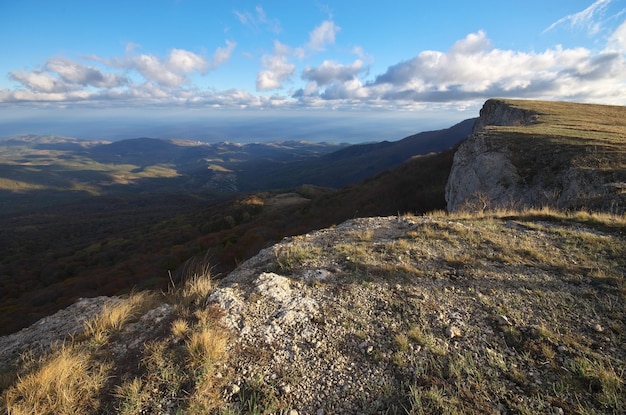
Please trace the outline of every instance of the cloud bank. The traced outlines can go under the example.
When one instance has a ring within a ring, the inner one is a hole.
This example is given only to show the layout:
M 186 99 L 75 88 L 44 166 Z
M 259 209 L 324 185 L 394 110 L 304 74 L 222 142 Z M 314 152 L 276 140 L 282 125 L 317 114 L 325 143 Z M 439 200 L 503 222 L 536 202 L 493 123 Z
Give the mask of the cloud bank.
M 84 56 L 76 58 L 52 57 L 40 67 L 32 70 L 18 69 L 7 74 L 16 85 L 14 89 L 0 89 L 0 104 L 66 105 L 121 106 L 171 105 L 181 107 L 236 108 L 363 108 L 416 109 L 434 103 L 459 107 L 491 97 L 505 97 L 585 101 L 622 104 L 626 103 L 626 21 L 605 38 L 605 46 L 595 51 L 584 48 L 567 48 L 557 45 L 538 52 L 496 48 L 486 32 L 479 30 L 457 40 L 446 50 L 423 50 L 416 55 L 391 65 L 382 72 L 372 74 L 367 62 L 372 60 L 360 45 L 342 48 L 345 60 L 323 58 L 326 50 L 336 51 L 341 29 L 331 18 L 309 30 L 308 37 L 301 45 L 286 45 L 275 39 L 271 52 L 251 55 L 256 66 L 256 91 L 247 91 L 234 87 L 221 90 L 197 87 L 193 80 L 204 76 L 210 85 L 212 71 L 227 69 L 238 43 L 228 39 L 209 56 L 176 48 L 161 56 L 136 52 L 137 46 L 130 43 L 123 55 L 110 57 Z M 598 21 L 610 0 L 598 0 L 586 9 L 553 22 L 545 31 L 564 25 L 596 34 Z M 254 12 L 233 11 L 241 24 L 252 29 L 281 33 L 280 22 L 269 18 L 260 6 Z

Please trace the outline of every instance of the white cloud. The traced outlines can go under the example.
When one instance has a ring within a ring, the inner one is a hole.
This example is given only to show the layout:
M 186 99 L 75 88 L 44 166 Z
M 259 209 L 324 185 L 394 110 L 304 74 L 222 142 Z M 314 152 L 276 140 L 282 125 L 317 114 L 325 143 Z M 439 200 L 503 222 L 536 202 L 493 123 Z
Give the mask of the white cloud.
M 385 86 L 370 92 L 369 96 L 377 96 L 384 99 L 396 99 L 420 101 L 447 101 L 469 99 L 473 97 L 508 96 L 530 97 L 535 96 L 547 97 L 554 95 L 563 98 L 568 96 L 568 88 L 574 91 L 579 89 L 576 83 L 598 82 L 611 84 L 615 87 L 623 84 L 621 80 L 626 72 L 623 59 L 617 55 L 593 56 L 589 50 L 583 48 L 567 49 L 556 47 L 540 53 L 522 52 L 492 48 L 491 43 L 483 31 L 471 34 L 455 43 L 448 52 L 432 51 L 424 51 L 408 61 L 401 62 L 388 68 L 386 72 L 378 76 L 369 86 Z
M 213 69 L 219 66 L 223 63 L 229 60 L 234 50 L 238 43 L 232 41 L 226 40 L 226 47 L 218 47 L 213 56 Z
M 21 70 L 23 71 L 13 71 L 8 74 L 14 80 L 22 84 L 29 90 L 36 93 L 56 93 L 67 92 L 73 89 L 69 84 L 47 72 L 40 70 L 29 72 Z
M 173 49 L 170 54 L 166 64 L 168 68 L 173 71 L 188 73 L 195 71 L 205 71 L 209 65 L 206 60 L 198 55 L 188 51 L 180 49 Z
M 267 70 L 260 71 L 257 75 L 256 87 L 257 91 L 265 91 L 282 88 L 282 83 L 288 80 L 292 76 L 295 71 L 295 65 L 288 62 L 286 56 L 275 55 L 271 56 L 264 56 L 262 59 L 262 64 Z
M 172 49 L 167 57 L 161 58 L 148 54 L 133 55 L 120 58 L 115 58 L 103 61 L 112 66 L 129 70 L 135 70 L 141 74 L 147 81 L 154 81 L 161 85 L 169 87 L 177 87 L 189 81 L 187 75 L 193 72 L 203 72 L 209 68 L 209 63 L 202 57 L 194 53 L 180 49 Z
M 610 37 L 607 47 L 607 50 L 616 51 L 626 52 L 626 21 L 624 21 L 614 32 Z
M 369 98 L 369 91 L 363 87 L 362 83 L 357 79 L 352 79 L 347 81 L 334 83 L 327 87 L 321 95 L 322 98 L 328 100 L 361 99 Z
M 342 65 L 334 61 L 324 60 L 322 64 L 315 68 L 307 68 L 303 71 L 302 76 L 303 79 L 316 82 L 320 86 L 328 85 L 334 82 L 345 82 L 354 79 L 363 69 L 363 63 L 360 59 L 355 61 L 350 65 Z
M 341 29 L 331 20 L 326 20 L 312 30 L 309 35 L 309 40 L 307 44 L 303 46 L 299 46 L 294 48 L 284 44 L 277 40 L 274 41 L 274 49 L 272 55 L 263 55 L 261 59 L 261 65 L 265 68 L 257 73 L 256 88 L 257 91 L 265 91 L 282 88 L 284 82 L 290 79 L 293 75 L 297 66 L 289 61 L 289 57 L 295 57 L 299 59 L 304 59 L 309 52 L 316 52 L 323 51 L 327 45 L 334 44 L 335 40 L 335 33 Z M 316 76 L 312 72 L 310 76 Z M 324 76 L 320 73 L 318 77 Z
M 517 98 L 554 99 L 622 104 L 626 102 L 626 22 L 621 24 L 607 39 L 606 47 L 599 53 L 583 48 L 565 48 L 558 45 L 539 52 L 499 49 L 483 30 L 471 33 L 452 44 L 448 50 L 425 50 L 408 59 L 389 66 L 384 72 L 369 76 L 369 61 L 361 48 L 344 49 L 345 54 L 355 53 L 359 58 L 347 63 L 324 58 L 312 64 L 312 58 L 322 49 L 334 44 L 338 28 L 328 19 L 311 31 L 307 42 L 293 48 L 275 39 L 273 50 L 260 58 L 260 69 L 256 74 L 256 90 L 265 93 L 257 94 L 239 89 L 200 89 L 191 82 L 195 74 L 204 74 L 228 61 L 238 45 L 232 40 L 215 49 L 211 58 L 183 49 L 173 49 L 163 56 L 142 52 L 137 45 L 129 48 L 127 53 L 117 57 L 82 56 L 93 65 L 65 58 L 50 58 L 40 69 L 11 71 L 9 77 L 19 84 L 17 88 L 0 90 L 0 103 L 30 102 L 45 105 L 62 102 L 99 106 L 121 103 L 129 106 L 162 105 L 226 108 L 256 108 L 297 107 L 414 109 L 426 106 L 448 105 L 461 108 L 494 96 Z M 290 88 L 288 93 L 278 92 L 271 96 L 264 92 L 284 89 L 287 83 Z
M 250 28 L 256 32 L 260 31 L 261 26 L 271 33 L 278 34 L 282 32 L 282 28 L 278 19 L 269 18 L 264 10 L 261 6 L 256 6 L 255 13 L 252 13 L 247 10 L 241 11 L 234 10 L 233 12 L 241 24 Z
M 57 73 L 62 79 L 68 82 L 83 85 L 89 85 L 104 88 L 121 86 L 128 82 L 125 77 L 115 74 L 107 74 L 96 68 L 90 66 L 86 66 L 80 63 L 64 58 L 53 58 L 47 61 L 45 68 L 49 71 Z
M 569 23 L 570 29 L 585 29 L 591 35 L 595 34 L 600 31 L 601 23 L 597 20 L 597 16 L 602 14 L 606 9 L 612 0 L 596 0 L 595 2 L 585 9 L 577 13 L 571 14 L 564 17 L 551 24 L 551 25 L 542 32 L 545 33 L 555 28 L 560 25 Z
M 330 45 L 335 43 L 335 39 L 336 33 L 341 29 L 331 20 L 325 20 L 318 26 L 309 34 L 309 41 L 307 45 L 307 48 L 314 51 L 321 51 L 325 50 L 326 46 Z
M 112 67 L 138 72 L 147 82 L 155 82 L 163 86 L 174 88 L 178 87 L 189 82 L 189 75 L 193 73 L 205 74 L 209 70 L 216 68 L 229 60 L 237 44 L 227 39 L 225 47 L 218 47 L 214 53 L 212 63 L 205 58 L 193 52 L 181 49 L 172 49 L 166 57 L 160 57 L 150 54 L 132 54 L 125 56 L 106 59 L 91 56 L 90 59 L 98 61 Z

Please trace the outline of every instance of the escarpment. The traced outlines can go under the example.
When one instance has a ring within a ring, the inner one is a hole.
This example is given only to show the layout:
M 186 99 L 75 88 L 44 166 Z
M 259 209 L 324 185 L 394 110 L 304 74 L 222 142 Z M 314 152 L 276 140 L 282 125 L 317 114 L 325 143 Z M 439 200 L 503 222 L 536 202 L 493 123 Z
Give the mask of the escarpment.
M 596 211 L 624 212 L 626 205 L 626 155 L 624 149 L 626 142 L 626 107 L 554 102 L 503 100 L 492 99 L 485 103 L 472 133 L 457 151 L 446 187 L 446 201 L 449 212 L 464 209 L 554 207 L 562 209 L 588 209 Z

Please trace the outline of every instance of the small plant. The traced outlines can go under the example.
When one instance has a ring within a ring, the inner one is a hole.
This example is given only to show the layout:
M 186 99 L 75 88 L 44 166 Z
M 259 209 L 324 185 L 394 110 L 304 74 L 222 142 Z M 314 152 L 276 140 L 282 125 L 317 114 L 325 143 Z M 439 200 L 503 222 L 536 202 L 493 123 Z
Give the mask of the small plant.
M 409 338 L 404 334 L 398 334 L 394 336 L 394 339 L 398 348 L 399 352 L 404 352 L 408 350 L 410 345 L 409 340 Z
M 172 323 L 171 328 L 172 334 L 176 337 L 180 339 L 184 338 L 188 335 L 190 331 L 190 327 L 189 324 L 186 320 L 182 319 L 178 319 L 173 322 Z
M 204 328 L 200 330 L 192 332 L 186 344 L 186 348 L 190 358 L 190 363 L 192 367 L 200 367 L 209 370 L 216 361 L 224 355 L 227 343 L 227 338 L 223 330 L 208 328 Z
M 280 270 L 287 272 L 299 267 L 303 265 L 308 260 L 310 260 L 321 254 L 321 248 L 313 246 L 306 246 L 293 244 L 285 247 L 276 248 L 275 252 L 276 262 Z
M 172 287 L 179 296 L 178 301 L 182 306 L 187 307 L 191 305 L 199 305 L 205 300 L 209 293 L 213 290 L 214 286 L 212 279 L 211 269 L 207 257 L 201 260 L 193 259 L 186 262 L 183 273 L 188 276 L 185 278 L 183 288 L 176 292 L 176 287 Z
M 523 337 L 521 332 L 516 328 L 512 326 L 507 326 L 509 327 L 505 327 L 503 331 L 505 340 L 509 347 L 518 347 L 522 346 L 523 342 Z
M 137 414 L 141 413 L 144 403 L 149 397 L 146 392 L 142 380 L 139 378 L 133 378 L 132 380 L 125 382 L 121 385 L 117 385 L 114 389 L 114 396 L 121 401 L 119 407 L 117 408 L 120 414 L 125 415 Z

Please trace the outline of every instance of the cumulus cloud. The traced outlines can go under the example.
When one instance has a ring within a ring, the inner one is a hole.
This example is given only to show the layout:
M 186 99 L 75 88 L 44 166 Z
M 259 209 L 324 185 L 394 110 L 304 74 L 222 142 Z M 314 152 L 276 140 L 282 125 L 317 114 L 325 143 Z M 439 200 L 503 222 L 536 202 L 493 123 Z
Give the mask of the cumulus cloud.
M 226 41 L 226 45 L 215 50 L 211 61 L 200 55 L 183 49 L 171 49 L 167 55 L 161 57 L 150 54 L 139 54 L 134 51 L 139 46 L 134 44 L 126 48 L 126 55 L 109 58 L 103 58 L 96 56 L 83 56 L 82 59 L 98 63 L 99 67 L 87 65 L 78 61 L 62 57 L 51 58 L 42 67 L 29 71 L 25 70 L 13 71 L 8 74 L 10 78 L 20 84 L 19 89 L 3 91 L 0 102 L 9 102 L 30 101 L 35 102 L 88 101 L 97 102 L 126 100 L 130 102 L 163 102 L 180 103 L 192 98 L 197 92 L 194 87 L 185 88 L 190 82 L 189 76 L 194 73 L 203 74 L 223 64 L 229 60 L 236 46 L 236 42 Z M 134 72 L 140 75 L 139 80 L 129 75 Z
M 127 70 L 134 70 L 140 73 L 146 80 L 155 82 L 161 85 L 171 87 L 177 87 L 188 81 L 187 75 L 193 72 L 198 72 L 203 73 L 210 67 L 209 62 L 204 58 L 192 52 L 180 49 L 172 49 L 168 56 L 162 58 L 149 54 L 139 54 L 102 60 L 105 63 L 111 66 Z
M 558 20 L 545 29 L 543 33 L 545 33 L 561 25 L 568 24 L 571 29 L 585 29 L 591 35 L 595 34 L 600 31 L 601 24 L 596 18 L 603 13 L 611 2 L 613 0 L 596 0 L 593 4 L 580 12 L 568 15 Z
M 279 89 L 283 87 L 282 83 L 288 80 L 295 73 L 295 65 L 288 62 L 286 56 L 276 55 L 271 56 L 264 56 L 262 59 L 262 64 L 266 69 L 258 73 L 257 76 L 256 87 L 257 91 L 266 91 L 275 89 Z
M 54 93 L 67 92 L 73 88 L 62 80 L 49 73 L 42 70 L 37 70 L 29 72 L 21 70 L 23 71 L 13 71 L 9 73 L 10 78 L 20 83 L 32 92 L 41 93 Z
M 283 88 L 283 83 L 289 80 L 294 74 L 297 66 L 289 61 L 290 58 L 294 58 L 302 59 L 309 54 L 325 50 L 325 47 L 335 42 L 335 33 L 341 29 L 332 20 L 326 20 L 312 30 L 309 35 L 309 40 L 304 46 L 292 47 L 284 44 L 277 40 L 274 41 L 274 49 L 271 55 L 267 54 L 262 56 L 261 65 L 265 68 L 257 73 L 256 88 L 257 91 L 266 91 Z M 322 72 L 331 68 L 322 68 L 318 71 L 313 69 L 305 76 L 321 78 L 325 76 Z
M 567 89 L 576 90 L 576 82 L 596 80 L 609 82 L 616 85 L 621 83 L 610 78 L 620 73 L 626 73 L 622 57 L 618 55 L 592 56 L 590 51 L 583 48 L 565 49 L 558 46 L 540 53 L 523 52 L 493 48 L 485 33 L 480 31 L 468 35 L 463 39 L 456 42 L 447 52 L 433 51 L 424 51 L 413 58 L 389 67 L 386 72 L 378 76 L 370 86 L 378 86 L 377 92 L 384 99 L 400 99 L 433 101 L 469 99 L 473 97 L 504 96 L 525 96 L 558 94 L 562 96 Z
M 425 106 L 450 105 L 461 107 L 495 96 L 516 98 L 557 99 L 623 104 L 626 100 L 626 21 L 618 26 L 612 34 L 607 34 L 605 48 L 598 52 L 583 48 L 565 48 L 558 45 L 539 52 L 497 48 L 484 31 L 471 33 L 455 42 L 446 50 L 425 50 L 412 57 L 389 66 L 383 72 L 371 75 L 369 64 L 374 60 L 368 59 L 361 48 L 343 49 L 344 53 L 351 55 L 350 61 L 341 63 L 340 58 L 312 60 L 321 50 L 333 44 L 339 28 L 330 20 L 326 20 L 312 30 L 307 41 L 296 47 L 274 41 L 273 50 L 260 58 L 260 69 L 256 74 L 256 90 L 265 93 L 259 94 L 232 88 L 220 91 L 195 86 L 192 82 L 196 74 L 205 74 L 228 61 L 238 44 L 228 40 L 208 57 L 183 49 L 172 49 L 162 56 L 143 52 L 134 44 L 124 55 L 108 58 L 93 56 L 80 58 L 85 62 L 64 58 L 51 58 L 42 66 L 33 70 L 10 71 L 9 77 L 20 85 L 15 89 L 0 89 L 0 102 L 77 102 L 97 105 L 120 101 L 129 105 L 165 105 L 243 108 L 305 107 L 414 109 Z M 284 89 L 287 84 L 291 87 L 288 93 L 277 92 L 270 96 L 265 92 Z M 605 3 L 596 2 L 596 12 Z
M 363 69 L 363 63 L 360 59 L 355 61 L 350 65 L 342 65 L 334 61 L 324 60 L 322 64 L 315 68 L 307 68 L 303 71 L 302 76 L 303 79 L 316 82 L 320 86 L 327 85 L 336 82 L 345 82 L 354 79 Z
M 89 85 L 101 88 L 107 88 L 121 86 L 127 83 L 127 79 L 123 76 L 115 74 L 106 74 L 99 69 L 91 66 L 87 66 L 69 59 L 63 58 L 53 58 L 47 61 L 45 67 L 48 71 L 57 73 L 66 82 L 78 84 L 86 86 Z
M 90 59 L 98 61 L 108 66 L 129 71 L 137 71 L 147 82 L 154 82 L 162 86 L 173 88 L 179 87 L 189 82 L 189 75 L 193 73 L 203 74 L 218 67 L 228 61 L 237 45 L 236 42 L 226 40 L 226 47 L 218 47 L 214 53 L 212 63 L 204 57 L 193 52 L 182 49 L 172 49 L 167 56 L 160 57 L 150 54 L 137 54 L 131 52 L 125 56 L 106 59 L 97 57 L 90 57 Z

